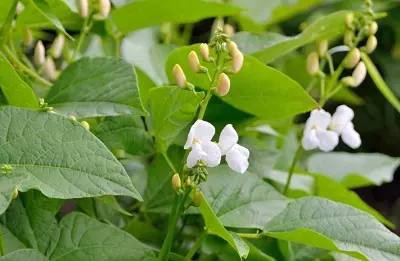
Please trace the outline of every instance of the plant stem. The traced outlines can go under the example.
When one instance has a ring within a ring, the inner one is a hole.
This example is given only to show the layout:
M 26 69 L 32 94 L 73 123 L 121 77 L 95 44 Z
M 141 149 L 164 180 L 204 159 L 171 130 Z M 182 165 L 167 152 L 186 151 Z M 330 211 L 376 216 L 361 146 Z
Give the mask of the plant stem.
M 3 234 L 1 230 L 1 226 L 0 228 L 0 250 L 1 256 L 5 256 L 6 254 L 5 246 L 4 243 Z
M 296 152 L 290 167 L 289 170 L 288 174 L 288 178 L 283 192 L 284 195 L 287 195 L 290 185 L 291 181 L 294 171 L 297 162 L 301 154 L 302 148 L 301 144 L 299 144 Z
M 194 246 L 193 247 L 187 255 L 185 259 L 186 261 L 190 261 L 193 256 L 194 256 L 197 251 L 201 246 L 203 242 L 206 238 L 208 236 L 208 232 L 206 231 L 204 231 L 197 239 Z
M 161 154 L 164 156 L 164 157 L 167 163 L 171 169 L 174 173 L 178 173 L 176 170 L 176 169 L 172 162 L 168 156 L 166 152 Z
M 88 33 L 93 23 L 90 23 L 89 25 L 90 17 L 91 16 L 89 16 L 85 18 L 84 23 L 81 30 L 73 55 L 70 61 L 73 62 L 76 58 L 80 51 L 82 45 L 87 33 Z
M 261 233 L 237 233 L 237 235 L 243 238 L 257 239 L 263 237 L 263 234 Z
M 13 0 L 12 4 L 5 21 L 4 22 L 0 32 L 0 46 L 4 43 L 10 27 L 14 18 L 16 12 L 16 8 L 18 3 L 18 0 Z
M 46 87 L 51 87 L 52 85 L 53 84 L 44 79 L 38 74 L 29 68 L 20 61 L 19 60 L 7 46 L 3 45 L 2 48 L 12 63 L 16 64 L 21 71 L 22 72 L 26 73 L 29 76 L 35 80 L 39 83 L 43 84 Z

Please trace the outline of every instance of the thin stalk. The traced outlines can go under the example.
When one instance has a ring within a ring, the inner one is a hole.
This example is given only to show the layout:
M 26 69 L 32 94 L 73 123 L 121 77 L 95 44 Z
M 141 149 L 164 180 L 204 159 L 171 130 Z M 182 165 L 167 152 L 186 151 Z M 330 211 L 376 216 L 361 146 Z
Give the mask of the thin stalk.
M 204 231 L 197 239 L 194 246 L 193 247 L 188 254 L 187 254 L 185 259 L 186 261 L 190 261 L 197 251 L 201 246 L 203 242 L 206 238 L 208 236 L 208 232 L 206 231 Z
M 176 169 L 172 162 L 168 156 L 166 152 L 161 154 L 164 156 L 164 157 L 167 163 L 171 169 L 174 173 L 177 173 Z
M 13 20 L 16 13 L 16 9 L 18 2 L 18 0 L 13 0 L 12 4 L 5 21 L 4 22 L 0 32 L 0 47 L 4 43 L 7 37 L 6 37 L 8 33 Z
M 329 68 L 330 74 L 333 74 L 335 71 L 332 58 L 331 55 L 328 54 L 327 57 L 328 64 Z
M 6 254 L 5 246 L 4 243 L 3 234 L 1 230 L 1 226 L 0 228 L 0 250 L 1 256 L 5 256 Z
M 77 45 L 76 43 L 75 49 L 70 61 L 74 61 L 79 53 L 82 45 L 86 36 L 93 24 L 94 23 L 89 23 L 90 19 L 90 16 L 89 16 L 85 18 L 84 23 L 81 30 L 80 34 L 78 38 Z
M 285 195 L 287 195 L 290 185 L 294 171 L 295 168 L 298 160 L 299 160 L 301 154 L 302 148 L 300 143 L 299 145 L 296 152 L 290 167 L 289 170 L 288 177 L 283 193 Z
M 338 83 L 340 84 L 335 88 L 337 89 L 332 90 L 325 98 L 320 100 L 319 104 L 321 108 L 322 108 L 327 100 L 328 100 L 340 91 L 344 86 L 342 83 Z
M 257 239 L 263 237 L 263 234 L 261 233 L 238 233 L 236 234 L 242 238 L 244 238 Z

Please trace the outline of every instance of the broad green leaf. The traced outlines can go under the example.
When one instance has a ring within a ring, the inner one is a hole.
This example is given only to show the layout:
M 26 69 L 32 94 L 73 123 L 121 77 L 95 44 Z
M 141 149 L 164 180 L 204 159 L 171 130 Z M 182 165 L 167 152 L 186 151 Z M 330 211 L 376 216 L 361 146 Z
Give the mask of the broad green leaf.
M 208 170 L 209 174 L 208 181 L 201 185 L 202 191 L 213 211 L 223 225 L 228 227 L 247 228 L 257 228 L 262 229 L 265 224 L 272 218 L 284 209 L 290 200 L 278 192 L 270 185 L 264 181 L 257 175 L 250 172 L 241 175 L 233 171 L 226 165 L 222 165 Z
M 377 87 L 384 96 L 393 106 L 399 113 L 400 111 L 400 102 L 395 95 L 387 85 L 380 74 L 376 67 L 367 54 L 363 53 L 362 54 L 361 56 L 367 68 L 369 74 L 376 85 Z
M 60 237 L 54 237 L 50 247 L 49 256 L 51 261 L 67 261 L 84 260 L 89 257 L 93 260 L 100 261 L 130 261 L 134 260 L 141 261 L 151 261 L 155 260 L 155 255 L 151 249 L 134 238 L 129 234 L 113 226 L 102 223 L 81 213 L 75 212 L 63 218 L 59 224 L 60 230 Z
M 151 113 L 154 130 L 156 141 L 157 150 L 162 153 L 165 153 L 179 133 L 181 131 L 192 121 L 199 105 L 199 99 L 204 98 L 204 93 L 196 93 L 196 96 L 193 92 L 173 86 L 174 87 L 159 87 L 155 88 L 150 91 Z
M 23 181 L 29 178 L 28 174 L 22 173 L 18 173 L 14 172 L 7 175 L 1 174 L 0 175 L 0 215 L 6 210 L 12 199 L 12 195 L 15 189 L 18 189 Z
M 321 0 L 299 0 L 293 1 L 293 4 L 289 4 L 289 5 L 283 0 L 280 5 L 276 7 L 273 11 L 268 23 L 273 24 L 278 23 L 284 20 L 311 9 L 324 2 Z
M 250 54 L 264 63 L 269 63 L 282 56 L 298 48 L 313 42 L 321 38 L 327 38 L 327 39 L 335 37 L 343 33 L 345 26 L 344 20 L 346 14 L 351 11 L 339 11 L 323 17 L 317 20 L 313 23 L 297 36 L 291 37 L 284 36 L 276 33 L 265 33 L 253 34 L 246 32 L 237 33 L 232 39 L 238 46 L 241 51 L 247 54 Z
M 115 197 L 110 195 L 108 196 L 96 197 L 95 199 L 107 207 L 108 207 L 117 211 L 122 214 L 129 216 L 132 216 L 132 214 L 127 211 L 120 205 Z
M 37 189 L 47 196 L 57 198 L 77 198 L 107 195 L 125 195 L 140 199 L 140 195 L 133 186 L 123 167 L 105 146 L 92 134 L 79 123 L 54 113 L 39 112 L 10 106 L 2 106 L 0 110 L 0 119 L 2 123 L 0 127 L 0 158 L 3 164 L 9 164 L 12 168 L 12 175 L 28 175 L 29 179 L 22 181 L 17 188 L 21 191 L 26 191 L 30 189 Z
M 146 130 L 143 122 L 140 116 L 132 115 L 120 115 L 122 116 L 110 117 L 106 117 L 103 122 L 96 126 L 93 132 L 109 149 L 122 149 L 132 155 L 143 155 L 151 153 L 154 150 L 152 137 Z
M 232 248 L 235 249 L 241 258 L 246 258 L 249 252 L 249 248 L 247 244 L 236 234 L 232 232 L 227 231 L 221 223 L 211 207 L 202 193 L 200 193 L 201 197 L 200 210 L 204 219 L 205 224 L 205 228 L 209 234 L 215 235 L 227 241 Z
M 72 115 L 79 118 L 101 116 L 114 116 L 126 114 L 133 114 L 146 115 L 147 113 L 142 105 L 139 92 L 137 85 L 136 75 L 132 66 L 120 58 L 114 57 L 100 57 L 96 58 L 83 58 L 72 64 L 65 69 L 47 95 L 47 101 L 54 107 L 56 112 L 65 115 Z
M 285 257 L 285 260 L 296 261 L 313 261 L 320 260 L 320 256 L 321 257 L 326 255 L 329 251 L 325 249 L 318 248 L 306 245 L 294 243 L 292 242 L 280 240 L 279 243 L 280 248 L 282 252 Z M 321 258 L 323 261 L 324 259 Z
M 241 9 L 230 4 L 209 2 L 198 0 L 185 1 L 175 0 L 164 1 L 152 0 L 146 1 L 136 1 L 122 6 L 112 12 L 113 19 L 119 31 L 123 33 L 127 33 L 138 29 L 160 24 L 164 22 L 183 23 L 187 23 L 196 22 L 203 19 L 219 16 L 231 16 L 240 13 Z M 132 21 L 132 17 L 136 18 Z
M 364 212 L 343 204 L 338 203 L 325 199 L 314 197 L 306 197 L 297 200 L 289 204 L 286 209 L 276 216 L 264 226 L 264 234 L 268 236 L 335 251 L 342 252 L 365 261 L 372 260 L 387 261 L 398 260 L 400 257 L 400 238 L 391 232 L 370 215 Z
M 317 107 L 317 103 L 309 96 L 299 84 L 274 68 L 265 65 L 253 57 L 246 56 L 244 60 L 244 64 L 239 73 L 230 75 L 231 88 L 228 94 L 221 99 L 238 109 L 265 119 L 273 119 L 289 117 L 300 113 L 309 111 Z M 205 89 L 209 89 L 209 82 L 206 74 L 198 74 L 192 71 L 188 64 L 187 58 L 190 51 L 195 51 L 199 54 L 199 44 L 180 48 L 172 52 L 167 61 L 166 65 L 166 69 L 170 82 L 174 82 L 172 73 L 172 69 L 175 64 L 180 64 L 187 77 L 188 81 L 201 88 Z
M 33 249 L 20 249 L 22 250 L 15 251 L 8 254 L 0 258 L 0 261 L 45 261 L 49 261 L 49 259 L 39 252 L 37 250 Z
M 158 245 L 162 245 L 164 240 L 165 234 L 161 231 L 158 229 L 154 227 L 148 222 L 141 221 L 136 218 L 132 218 L 126 225 L 123 229 L 125 231 L 129 233 L 142 242 Z
M 131 179 L 133 184 L 140 194 L 142 195 L 144 194 L 147 183 L 147 165 L 145 160 L 135 159 L 127 159 L 125 160 L 120 160 L 120 161 L 127 173 Z
M 150 92 L 149 94 L 151 88 L 156 87 L 156 85 L 141 69 L 137 68 L 135 68 L 136 73 L 137 77 L 138 85 L 140 93 L 140 95 L 143 105 L 146 106 L 149 98 Z
M 0 25 L 2 25 L 6 19 L 7 16 L 12 6 L 12 1 L 1 1 L 0 4 Z
M 296 198 L 304 196 L 313 195 L 314 191 L 314 178 L 308 175 L 303 175 L 299 173 L 293 173 L 292 179 L 290 184 L 289 191 L 288 195 L 293 198 Z M 272 181 L 276 185 L 274 186 L 278 187 L 282 192 L 286 184 L 288 177 L 288 172 L 279 170 L 272 170 L 266 175 L 264 177 Z
M 393 179 L 394 172 L 400 163 L 400 158 L 393 158 L 383 154 L 375 153 L 358 153 L 332 152 L 330 153 L 316 153 L 309 158 L 307 162 L 307 171 L 314 173 L 320 173 L 340 182 L 349 188 L 354 188 L 372 185 L 380 185 L 387 182 L 391 182 Z
M 12 66 L 4 56 L 0 52 L 0 87 L 9 104 L 20 107 L 31 108 L 33 109 L 38 108 L 38 105 L 36 97 L 29 85 L 24 82 L 16 72 Z

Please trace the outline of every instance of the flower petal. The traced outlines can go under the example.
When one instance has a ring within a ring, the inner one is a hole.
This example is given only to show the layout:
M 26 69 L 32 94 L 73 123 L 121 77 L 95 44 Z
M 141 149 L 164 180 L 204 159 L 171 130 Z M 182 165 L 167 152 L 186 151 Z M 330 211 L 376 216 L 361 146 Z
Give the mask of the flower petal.
M 311 112 L 310 116 L 307 121 L 306 124 L 305 128 L 304 133 L 309 132 L 312 128 L 316 127 L 315 126 L 325 130 L 328 126 L 331 120 L 331 116 L 330 113 L 327 112 L 322 109 L 316 109 Z
M 339 136 L 336 132 L 332 131 L 317 129 L 316 133 L 316 137 L 318 138 L 319 143 L 319 147 L 322 151 L 326 152 L 331 151 L 338 145 L 339 140 Z
M 206 142 L 202 143 L 202 148 L 203 150 L 206 154 L 206 158 L 203 159 L 206 161 L 208 167 L 214 167 L 219 165 L 221 160 L 221 153 L 220 149 L 216 143 L 208 141 L 210 142 Z
M 238 142 L 239 138 L 237 133 L 231 124 L 229 124 L 225 126 L 220 135 L 218 145 L 220 147 L 222 155 L 225 155 L 232 147 L 234 145 Z
M 215 129 L 213 125 L 211 123 L 201 120 L 197 120 L 192 126 L 189 132 L 188 137 L 188 138 L 184 147 L 186 149 L 190 148 L 191 147 L 193 143 L 193 139 L 196 138 L 198 139 L 200 143 L 203 142 L 211 141 L 211 140 L 215 133 Z
M 306 132 L 303 136 L 302 142 L 302 146 L 304 150 L 311 150 L 317 148 L 319 145 L 319 141 L 317 137 L 316 136 L 316 129 L 311 129 L 310 131 Z
M 228 164 L 229 167 L 233 170 L 242 174 L 246 171 L 249 165 L 248 158 L 243 154 L 243 150 L 235 146 L 226 154 L 226 160 Z
M 330 125 L 331 129 L 339 134 L 343 132 L 344 127 L 354 118 L 354 112 L 352 109 L 345 105 L 340 105 L 336 110 L 332 117 L 332 121 Z
M 187 161 L 187 167 L 191 168 L 195 166 L 199 160 L 204 160 L 208 157 L 207 156 L 206 152 L 203 151 L 202 146 L 198 143 L 194 143 L 192 147 L 192 149 L 188 156 Z
M 237 144 L 232 148 L 237 149 L 238 149 L 241 154 L 247 159 L 249 158 L 250 154 L 249 150 L 243 146 L 242 146 L 238 144 Z
M 350 121 L 344 128 L 341 135 L 343 142 L 353 149 L 355 149 L 359 148 L 362 142 L 359 134 L 356 130 L 355 132 L 354 126 Z

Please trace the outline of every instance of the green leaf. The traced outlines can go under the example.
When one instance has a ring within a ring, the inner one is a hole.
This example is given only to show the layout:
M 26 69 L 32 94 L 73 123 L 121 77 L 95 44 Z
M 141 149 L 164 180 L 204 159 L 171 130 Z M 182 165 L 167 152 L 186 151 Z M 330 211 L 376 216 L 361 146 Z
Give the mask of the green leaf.
M 243 53 L 250 54 L 264 63 L 270 63 L 276 59 L 298 48 L 313 42 L 321 38 L 329 39 L 337 36 L 343 33 L 345 26 L 344 20 L 346 14 L 351 11 L 339 11 L 323 17 L 317 20 L 313 23 L 297 36 L 291 37 L 284 36 L 276 33 L 265 33 L 253 34 L 246 32 L 237 33 L 232 39 Z
M 306 197 L 297 200 L 289 204 L 287 208 L 265 225 L 264 234 L 268 236 L 330 250 L 342 252 L 365 261 L 372 260 L 387 261 L 398 260 L 400 257 L 400 239 L 372 217 L 371 215 L 346 205 L 338 203 L 325 199 L 314 197 Z
M 93 132 L 109 149 L 122 149 L 132 155 L 144 155 L 149 154 L 154 151 L 152 137 L 146 130 L 143 122 L 140 116 L 132 115 L 121 115 L 123 116 L 110 117 L 106 117 L 103 122 L 96 126 Z
M 95 199 L 107 207 L 117 211 L 122 214 L 129 216 L 132 216 L 132 214 L 127 211 L 120 205 L 115 197 L 110 195 L 108 196 L 96 197 Z
M 13 172 L 8 175 L 0 174 L 0 215 L 6 210 L 12 199 L 12 195 L 15 189 L 19 189 L 21 182 L 22 182 L 30 177 L 27 174 L 23 173 L 17 173 Z
M 137 84 L 135 71 L 132 66 L 120 58 L 114 57 L 99 57 L 97 58 L 83 58 L 72 64 L 65 69 L 47 95 L 47 101 L 54 107 L 56 112 L 65 115 L 72 115 L 79 118 L 101 116 L 114 116 L 126 114 L 133 114 L 146 115 L 147 113 L 142 105 Z
M 38 108 L 37 98 L 28 84 L 27 84 L 21 79 L 12 66 L 4 56 L 0 52 L 0 71 L 2 72 L 0 75 L 0 85 L 1 89 L 9 104 L 20 107 L 31 108 L 33 109 Z
M 4 256 L 0 258 L 0 261 L 28 261 L 26 260 L 33 261 L 50 261 L 46 257 L 36 250 L 34 249 L 20 249 L 22 250 L 15 251 Z
M 165 153 L 179 133 L 181 131 L 192 121 L 199 105 L 199 99 L 204 98 L 204 93 L 196 93 L 196 96 L 193 92 L 179 88 L 174 86 L 175 87 L 159 87 L 155 88 L 150 91 L 151 113 L 153 124 L 156 141 L 157 150 L 162 153 Z
M 147 182 L 147 165 L 145 160 L 137 159 L 126 159 L 120 161 L 126 171 L 131 179 L 135 187 L 142 196 L 144 194 Z
M 375 153 L 358 153 L 332 152 L 330 153 L 316 153 L 309 158 L 307 162 L 307 170 L 310 172 L 323 174 L 331 178 L 340 182 L 349 188 L 354 188 L 373 185 L 380 185 L 386 182 L 391 182 L 393 179 L 394 172 L 400 163 L 400 158 L 393 158 L 383 154 Z
M 62 219 L 59 225 L 61 230 L 59 237 L 54 237 L 50 247 L 49 256 L 51 261 L 62 261 L 85 260 L 89 255 L 92 260 L 101 261 L 130 261 L 134 260 L 143 261 L 151 261 L 155 260 L 155 255 L 151 249 L 134 238 L 129 234 L 116 227 L 102 223 L 81 213 L 75 212 Z
M 293 173 L 292 179 L 290 184 L 289 191 L 288 195 L 292 198 L 298 198 L 304 196 L 313 195 L 314 191 L 314 178 L 308 175 L 303 175 L 299 173 Z M 283 191 L 287 181 L 288 177 L 288 171 L 272 170 L 266 175 L 264 177 L 274 182 L 276 187 Z
M 228 242 L 233 249 L 235 249 L 241 258 L 246 258 L 249 252 L 249 248 L 247 244 L 236 234 L 232 232 L 228 232 L 221 223 L 214 212 L 202 193 L 200 193 L 201 197 L 200 210 L 204 219 L 205 223 L 205 228 L 209 234 L 215 235 L 223 239 Z
M 208 2 L 199 0 L 184 1 L 176 0 L 163 1 L 153 0 L 146 1 L 136 1 L 122 6 L 112 12 L 113 19 L 118 29 L 122 33 L 127 33 L 138 29 L 160 24 L 164 22 L 183 23 L 187 23 L 196 22 L 203 19 L 219 16 L 232 16 L 240 13 L 241 9 L 229 4 Z M 131 17 L 135 17 L 134 21 Z
M 325 249 L 318 248 L 301 244 L 293 243 L 288 241 L 284 241 L 280 240 L 279 242 L 280 248 L 283 253 L 285 257 L 285 260 L 296 261 L 313 261 L 320 260 L 320 257 L 325 256 L 328 252 L 330 252 Z
M 233 171 L 226 165 L 222 165 L 208 170 L 209 174 L 208 181 L 201 185 L 203 193 L 216 216 L 224 226 L 242 228 L 257 228 L 262 229 L 267 222 L 284 209 L 290 200 L 275 190 L 272 186 L 265 182 L 257 175 L 250 172 L 241 175 Z
M 309 96 L 299 84 L 277 70 L 271 67 L 265 65 L 253 57 L 246 56 L 244 60 L 244 64 L 240 72 L 229 76 L 231 84 L 230 92 L 221 99 L 238 109 L 265 119 L 272 119 L 283 118 L 309 111 L 317 107 L 317 103 Z M 170 82 L 174 82 L 172 73 L 172 69 L 175 64 L 180 64 L 187 77 L 188 81 L 201 88 L 208 89 L 209 85 L 209 80 L 205 74 L 198 74 L 192 71 L 188 65 L 187 58 L 190 51 L 196 51 L 199 55 L 199 44 L 180 48 L 172 52 L 169 57 L 166 64 L 166 69 Z
M 136 73 L 137 77 L 138 85 L 140 93 L 140 96 L 143 104 L 146 106 L 147 102 L 149 98 L 150 92 L 151 89 L 157 85 L 140 69 L 139 68 L 135 68 Z
M 395 95 L 387 85 L 372 61 L 371 60 L 368 55 L 363 52 L 361 56 L 367 68 L 369 74 L 376 85 L 377 87 L 384 96 L 393 106 L 399 113 L 400 111 L 400 102 Z
M 0 4 L 0 25 L 2 25 L 6 19 L 7 16 L 12 6 L 12 1 L 1 1 Z
M 38 189 L 48 197 L 63 198 L 72 198 L 91 197 L 105 195 L 125 195 L 140 199 L 140 195 L 133 186 L 130 179 L 122 166 L 106 147 L 92 134 L 79 123 L 54 113 L 39 112 L 10 106 L 2 106 L 0 110 L 0 119 L 2 123 L 0 127 L 0 158 L 4 164 L 9 164 L 12 168 L 12 175 L 26 175 L 30 176 L 18 186 L 18 190 L 25 191 L 32 189 Z

